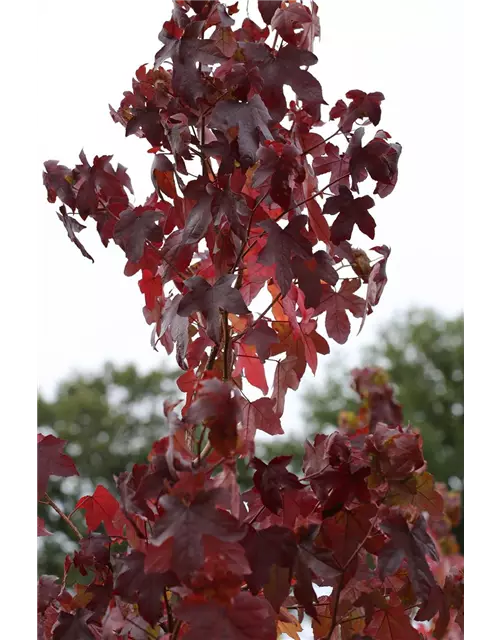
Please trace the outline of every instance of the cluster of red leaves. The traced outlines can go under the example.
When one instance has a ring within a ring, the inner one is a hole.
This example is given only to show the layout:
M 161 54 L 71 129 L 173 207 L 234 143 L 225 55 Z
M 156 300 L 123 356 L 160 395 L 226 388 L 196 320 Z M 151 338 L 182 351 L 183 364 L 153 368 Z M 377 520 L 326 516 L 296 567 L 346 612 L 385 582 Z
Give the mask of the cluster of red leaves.
M 73 596 L 52 577 L 44 576 L 39 581 L 39 622 L 41 639 L 180 637 L 184 638 L 275 639 L 280 632 L 296 639 L 304 613 L 312 617 L 314 638 L 393 640 L 461 637 L 463 626 L 463 562 L 451 530 L 460 518 L 460 498 L 434 482 L 424 465 L 421 436 L 410 428 L 379 422 L 370 430 L 374 413 L 397 416 L 400 412 L 382 370 L 370 369 L 354 372 L 354 385 L 363 400 L 358 414 L 343 414 L 338 430 L 305 443 L 302 479 L 287 469 L 292 457 L 280 456 L 267 463 L 252 457 L 254 487 L 240 496 L 233 459 L 218 455 L 202 460 L 185 445 L 192 418 L 209 424 L 237 422 L 241 408 L 228 385 L 214 378 L 208 381 L 183 420 L 175 417 L 171 406 L 165 407 L 170 421 L 170 434 L 154 444 L 147 464 L 139 464 L 116 478 L 118 500 L 101 486 L 78 502 L 75 509 L 84 509 L 88 530 L 75 553 L 66 559 L 65 576 L 72 567 L 94 577 L 88 586 L 79 586 Z M 48 436 L 39 438 L 39 487 L 52 475 L 68 475 L 78 473 L 63 450 L 64 441 Z M 317 597 L 314 585 L 331 588 L 331 595 Z M 418 631 L 417 621 L 432 621 Z
M 253 457 L 256 430 L 279 435 L 287 390 L 296 390 L 308 366 L 315 373 L 319 355 L 330 352 L 321 324 L 331 339 L 344 344 L 352 330 L 349 314 L 363 322 L 378 303 L 386 283 L 387 245 L 373 247 L 377 262 L 351 243 L 353 232 L 375 237 L 374 198 L 359 194 L 359 184 L 375 181 L 374 195 L 385 198 L 396 185 L 400 149 L 382 129 L 363 147 L 365 125 L 379 125 L 383 94 L 353 90 L 335 104 L 326 123 L 322 121 L 323 89 L 309 70 L 318 60 L 311 50 L 320 30 L 316 3 L 258 1 L 263 27 L 247 17 L 236 27 L 237 3 L 227 6 L 218 1 L 176 0 L 170 20 L 164 23 L 153 69 L 142 66 L 112 117 L 130 134 L 146 139 L 153 157 L 151 175 L 154 191 L 142 206 L 131 203 L 132 186 L 125 167 L 111 165 L 111 156 L 95 157 L 91 165 L 83 152 L 73 170 L 48 160 L 43 177 L 50 202 L 62 201 L 58 214 L 69 236 L 85 257 L 92 259 L 76 235 L 85 227 L 73 215 L 93 219 L 105 247 L 111 239 L 126 253 L 125 275 L 139 274 L 146 321 L 153 326 L 152 346 L 162 345 L 184 371 L 177 383 L 185 398 L 180 417 L 172 405 L 165 405 L 166 437 L 153 445 L 148 464 L 137 464 L 116 479 L 118 499 L 101 486 L 76 504 L 85 514 L 88 531 L 84 537 L 61 512 L 79 539 L 79 551 L 66 559 L 63 585 L 46 576 L 39 583 L 39 640 L 94 638 L 272 639 L 285 632 L 295 639 L 304 613 L 313 617 L 315 638 L 419 638 L 413 621 L 429 620 L 436 639 L 461 628 L 463 576 L 458 568 L 443 571 L 443 548 L 454 548 L 444 504 L 454 503 L 425 470 L 419 435 L 401 427 L 401 411 L 380 371 L 357 371 L 354 384 L 363 402 L 358 416 L 344 415 L 338 432 L 306 444 L 302 480 L 288 470 L 289 456 L 266 462 Z M 45 491 L 49 476 L 77 473 L 58 438 L 39 436 L 39 499 L 51 502 Z M 253 490 L 240 495 L 235 462 L 244 457 L 255 470 Z M 93 579 L 71 595 L 64 586 L 70 568 Z M 252 403 L 245 394 L 247 383 L 264 394 Z M 318 598 L 314 586 L 331 587 L 331 596 Z M 315 131 L 336 120 L 335 130 L 327 136 Z M 265 362 L 275 363 L 271 392 Z M 344 151 L 329 141 L 338 136 L 347 143 Z M 284 86 L 292 88 L 297 98 L 288 104 Z M 39 521 L 39 535 L 50 534 Z

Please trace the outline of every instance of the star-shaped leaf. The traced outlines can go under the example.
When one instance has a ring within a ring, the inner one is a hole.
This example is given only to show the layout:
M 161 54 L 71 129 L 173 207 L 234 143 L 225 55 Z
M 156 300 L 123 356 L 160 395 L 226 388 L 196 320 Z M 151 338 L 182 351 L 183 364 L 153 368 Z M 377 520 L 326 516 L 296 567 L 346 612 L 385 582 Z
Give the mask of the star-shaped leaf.
M 196 311 L 200 311 L 207 321 L 207 332 L 210 338 L 216 343 L 220 343 L 220 309 L 233 313 L 244 315 L 250 313 L 239 291 L 232 287 L 237 275 L 226 275 L 219 278 L 213 287 L 203 277 L 195 276 L 185 281 L 185 285 L 190 291 L 184 295 L 179 304 L 177 313 L 183 317 L 187 317 Z
M 344 240 L 350 240 L 354 226 L 357 225 L 364 234 L 373 239 L 375 234 L 375 221 L 368 211 L 371 208 L 375 205 L 374 200 L 369 196 L 354 198 L 350 190 L 342 184 L 339 188 L 339 195 L 328 198 L 323 209 L 323 214 L 339 214 L 333 223 L 331 229 L 331 239 L 333 243 L 337 245 Z
M 361 285 L 360 279 L 353 279 L 351 280 L 344 280 L 338 292 L 335 291 L 330 287 L 323 285 L 323 292 L 320 303 L 314 312 L 318 315 L 326 310 L 326 315 L 325 324 L 328 336 L 340 344 L 344 344 L 348 339 L 350 332 L 350 322 L 346 312 L 348 310 L 356 317 L 361 317 L 363 313 L 365 305 L 365 301 L 354 293 Z
M 276 515 L 283 505 L 283 499 L 281 493 L 283 488 L 301 489 L 303 486 L 298 479 L 296 475 L 290 472 L 286 468 L 291 461 L 293 456 L 279 456 L 274 458 L 267 464 L 257 458 L 253 458 L 251 464 L 256 469 L 253 479 L 254 484 L 260 494 L 263 504 Z
M 164 511 L 154 525 L 152 541 L 154 545 L 160 546 L 168 540 L 172 541 L 171 569 L 182 578 L 203 567 L 204 559 L 203 535 L 208 535 L 227 542 L 235 542 L 242 539 L 245 533 L 235 518 L 228 512 L 218 508 L 217 504 L 223 491 L 220 489 L 200 490 L 191 501 L 172 495 L 162 496 L 159 501 Z
M 259 225 L 268 233 L 267 243 L 259 255 L 258 262 L 267 266 L 275 265 L 276 280 L 284 297 L 289 292 L 293 277 L 293 272 L 291 262 L 294 256 L 308 260 L 312 254 L 311 244 L 301 233 L 307 222 L 307 216 L 300 215 L 293 218 L 283 230 L 274 220 L 265 220 Z
M 209 125 L 225 134 L 229 141 L 237 139 L 241 165 L 245 169 L 251 166 L 256 162 L 258 149 L 261 137 L 266 140 L 273 140 L 273 136 L 269 128 L 271 118 L 264 103 L 259 95 L 255 95 L 246 102 L 230 100 L 222 100 L 218 102 L 212 112 Z

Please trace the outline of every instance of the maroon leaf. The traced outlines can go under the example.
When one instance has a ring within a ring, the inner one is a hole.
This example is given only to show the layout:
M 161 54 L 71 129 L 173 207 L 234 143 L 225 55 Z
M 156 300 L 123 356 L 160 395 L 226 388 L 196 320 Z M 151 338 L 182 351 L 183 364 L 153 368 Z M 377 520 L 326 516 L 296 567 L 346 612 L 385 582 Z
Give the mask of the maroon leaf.
M 315 311 L 317 315 L 326 310 L 326 315 L 325 324 L 328 336 L 340 344 L 344 344 L 348 339 L 350 332 L 350 322 L 346 312 L 348 310 L 356 317 L 361 317 L 363 313 L 365 305 L 365 301 L 360 297 L 353 293 L 361 287 L 361 282 L 360 279 L 344 280 L 338 292 L 336 292 L 332 289 L 323 285 L 323 293 L 320 304 Z
M 312 66 L 317 63 L 317 57 L 311 52 L 289 45 L 280 48 L 275 57 L 266 44 L 242 43 L 241 47 L 245 55 L 246 60 L 259 68 L 264 84 L 261 94 L 262 99 L 274 121 L 278 122 L 282 120 L 287 111 L 287 102 L 283 90 L 284 85 L 290 85 L 297 96 L 309 108 L 318 110 L 320 104 L 324 103 L 321 84 L 307 71 L 301 68 Z
M 154 627 L 163 615 L 163 600 L 165 588 L 175 586 L 178 582 L 175 575 L 171 572 L 157 573 L 144 573 L 144 554 L 134 550 L 124 558 L 122 564 L 117 573 L 115 583 L 115 590 L 125 601 L 138 604 L 140 615 L 150 624 Z
M 182 297 L 180 294 L 171 299 L 167 299 L 164 305 L 160 321 L 157 326 L 157 339 L 160 341 L 167 331 L 176 347 L 176 356 L 177 362 L 181 368 L 186 369 L 185 359 L 189 340 L 189 336 L 188 332 L 189 324 L 188 318 L 178 315 L 178 307 Z
M 368 279 L 368 284 L 366 302 L 361 324 L 358 333 L 358 336 L 361 331 L 365 322 L 369 308 L 377 305 L 379 302 L 387 281 L 387 276 L 386 267 L 389 256 L 391 252 L 390 248 L 385 245 L 378 247 L 374 247 L 372 250 L 376 251 L 384 256 L 382 260 L 378 261 L 371 270 Z
M 320 27 L 317 12 L 317 6 L 314 2 L 314 9 L 312 13 L 308 6 L 300 4 L 291 4 L 280 9 L 274 14 L 271 25 L 285 41 L 300 48 L 311 50 L 315 38 L 320 36 Z
M 68 455 L 62 452 L 67 442 L 52 435 L 44 436 L 39 433 L 37 437 L 38 447 L 38 478 L 37 482 L 38 498 L 40 500 L 46 492 L 48 481 L 50 476 L 54 476 L 67 477 L 75 475 L 79 475 L 74 463 Z
M 373 200 L 370 196 L 365 196 L 354 199 L 350 190 L 342 184 L 339 188 L 339 195 L 328 198 L 325 204 L 323 214 L 339 214 L 333 223 L 331 229 L 331 239 L 334 244 L 338 245 L 343 241 L 351 238 L 354 225 L 356 224 L 363 233 L 373 239 L 375 234 L 375 222 L 372 216 L 368 213 L 368 209 L 372 208 L 375 204 Z
M 279 339 L 275 331 L 263 320 L 259 320 L 245 335 L 243 342 L 250 345 L 255 345 L 257 354 L 263 364 L 266 361 L 270 354 L 270 346 L 279 342 Z
M 303 487 L 296 475 L 289 472 L 286 468 L 291 461 L 293 456 L 279 456 L 274 458 L 267 464 L 256 458 L 252 458 L 251 465 L 256 469 L 253 479 L 254 484 L 260 494 L 263 504 L 271 511 L 277 514 L 283 505 L 283 501 L 281 493 L 283 488 L 300 489 Z
M 411 583 L 416 595 L 426 604 L 431 593 L 435 593 L 436 581 L 428 564 L 426 557 L 428 554 L 433 560 L 438 561 L 439 557 L 433 542 L 426 530 L 425 518 L 421 514 L 415 524 L 410 528 L 406 521 L 401 515 L 396 514 L 381 523 L 382 530 L 389 536 L 390 540 L 382 550 L 378 558 L 378 566 L 382 579 L 396 572 L 403 560 L 406 560 Z M 436 613 L 439 602 L 436 597 L 435 602 L 436 608 L 432 615 Z
M 266 599 L 257 597 L 243 591 L 235 597 L 231 605 L 225 605 L 214 600 L 206 602 L 184 600 L 175 610 L 175 616 L 189 624 L 189 631 L 182 637 L 186 640 L 205 640 L 209 638 L 216 638 L 222 640 L 276 640 L 276 631 L 275 614 Z
M 210 429 L 209 438 L 212 445 L 222 456 L 229 456 L 237 447 L 237 426 L 240 416 L 240 405 L 230 385 L 215 378 L 203 381 L 197 394 L 197 399 L 189 408 L 184 419 L 194 424 L 204 422 Z
M 143 255 L 145 247 L 146 240 L 153 242 L 161 242 L 163 238 L 163 233 L 161 227 L 156 223 L 164 217 L 162 211 L 147 210 L 143 207 L 138 207 L 134 209 L 127 209 L 120 214 L 120 218 L 117 222 L 114 229 L 114 238 L 117 244 L 122 247 L 126 254 L 127 258 L 133 262 L 139 262 Z
M 58 598 L 61 593 L 62 588 L 58 581 L 60 579 L 54 576 L 41 575 L 38 581 L 37 588 L 37 607 L 39 612 L 43 612 L 51 603 L 54 599 Z
M 240 527 L 238 521 L 228 512 L 217 508 L 217 502 L 222 494 L 220 489 L 205 491 L 199 491 L 191 502 L 172 495 L 164 495 L 159 501 L 165 512 L 156 522 L 153 531 L 152 543 L 159 547 L 168 540 L 172 540 L 172 550 L 171 567 L 174 572 L 182 578 L 201 568 L 204 562 L 203 535 L 209 535 L 223 541 L 232 542 L 238 541 L 244 536 L 244 532 Z
M 258 8 L 261 15 L 265 23 L 269 25 L 270 24 L 275 13 L 281 5 L 281 0 L 259 0 L 258 4 Z
M 46 530 L 44 520 L 38 516 L 37 521 L 37 537 L 47 536 L 52 535 L 52 533 Z
M 47 198 L 50 203 L 54 203 L 57 197 L 74 211 L 76 207 L 76 201 L 73 188 L 74 178 L 70 169 L 64 165 L 60 165 L 58 161 L 52 160 L 44 162 L 45 171 L 43 174 L 43 183 L 47 190 Z
M 63 611 L 60 612 L 57 624 L 54 628 L 52 636 L 53 640 L 95 640 L 95 637 L 88 625 L 88 621 L 94 613 L 85 609 L 78 609 L 74 615 Z
M 362 118 L 367 117 L 375 125 L 379 124 L 381 116 L 380 102 L 384 100 L 384 94 L 377 92 L 367 94 L 359 90 L 351 90 L 345 96 L 352 101 L 340 120 L 340 129 L 345 133 L 349 133 L 356 120 Z
M 293 356 L 285 358 L 278 363 L 275 371 L 272 395 L 272 399 L 276 401 L 275 410 L 277 415 L 281 417 L 283 415 L 285 398 L 288 389 L 296 390 L 299 385 L 299 378 L 294 368 L 297 362 L 297 358 Z
M 196 311 L 200 311 L 207 321 L 207 332 L 210 338 L 217 344 L 220 340 L 220 309 L 237 314 L 248 314 L 249 310 L 244 302 L 240 292 L 231 286 L 236 279 L 236 275 L 226 275 L 219 278 L 215 285 L 211 286 L 207 281 L 199 276 L 195 276 L 186 280 L 184 284 L 190 291 L 184 295 L 179 304 L 177 314 L 183 317 L 187 317 Z
M 67 214 L 65 206 L 63 204 L 58 211 L 61 211 L 57 215 L 64 225 L 70 239 L 79 249 L 83 256 L 94 262 L 94 260 L 77 237 L 76 234 L 85 228 L 85 226 L 81 224 L 76 220 Z
M 253 187 L 268 187 L 270 197 L 285 210 L 290 208 L 292 204 L 292 195 L 296 184 L 303 182 L 305 178 L 305 170 L 301 160 L 301 155 L 296 146 L 290 144 L 286 145 L 277 144 L 260 147 L 257 154 L 259 165 L 254 175 L 253 182 Z
M 275 411 L 275 403 L 272 399 L 263 397 L 253 402 L 245 401 L 242 407 L 242 418 L 243 432 L 246 442 L 249 443 L 252 451 L 255 435 L 257 430 L 263 431 L 271 435 L 280 435 L 284 433 L 281 425 L 280 418 Z
M 366 448 L 374 457 L 377 467 L 383 475 L 390 479 L 401 480 L 408 478 L 411 474 L 424 466 L 424 460 L 422 450 L 422 439 L 420 433 L 404 432 L 401 427 L 391 428 L 384 424 L 380 423 L 375 426 L 375 431 L 366 438 Z
M 333 183 L 330 189 L 333 194 L 338 195 L 341 185 L 349 188 L 349 175 L 350 171 L 349 164 L 349 157 L 345 154 L 339 155 L 339 148 L 331 143 L 327 143 L 325 147 L 326 156 L 321 156 L 313 158 L 313 168 L 318 176 L 327 173 L 331 173 L 327 182 Z
M 325 251 L 321 250 L 316 252 L 311 260 L 305 261 L 297 257 L 293 259 L 292 264 L 293 274 L 297 277 L 300 289 L 305 293 L 305 303 L 306 307 L 315 309 L 320 304 L 322 293 L 321 281 L 332 285 L 336 284 L 339 278 L 337 271 L 334 269 L 333 262 Z
M 244 102 L 224 100 L 217 103 L 211 114 L 210 123 L 213 128 L 225 134 L 229 141 L 237 139 L 241 165 L 245 169 L 254 164 L 257 158 L 257 150 L 262 136 L 266 140 L 273 140 L 273 136 L 269 128 L 271 118 L 268 111 L 260 96 L 254 95 L 248 102 Z
M 297 553 L 297 544 L 292 531 L 286 527 L 278 526 L 272 526 L 265 529 L 259 529 L 249 528 L 247 535 L 241 543 L 245 550 L 252 572 L 245 577 L 252 592 L 256 594 L 269 582 L 272 565 L 289 569 L 293 567 Z
M 258 262 L 267 266 L 275 265 L 276 280 L 284 297 L 290 289 L 293 277 L 291 261 L 294 256 L 307 260 L 312 254 L 311 245 L 300 232 L 307 223 L 307 216 L 300 215 L 293 218 L 283 230 L 276 222 L 269 219 L 259 224 L 268 234 L 267 243 L 259 255 Z

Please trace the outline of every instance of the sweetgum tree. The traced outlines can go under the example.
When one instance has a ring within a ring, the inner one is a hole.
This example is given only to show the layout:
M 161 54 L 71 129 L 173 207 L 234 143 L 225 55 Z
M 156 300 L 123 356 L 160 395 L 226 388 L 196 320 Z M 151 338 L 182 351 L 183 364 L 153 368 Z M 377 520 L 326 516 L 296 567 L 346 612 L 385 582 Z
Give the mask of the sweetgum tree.
M 48 575 L 39 579 L 39 637 L 60 640 L 106 638 L 273 640 L 282 633 L 296 639 L 303 615 L 312 617 L 315 638 L 408 639 L 461 636 L 463 583 L 461 563 L 445 553 L 449 527 L 458 507 L 425 469 L 420 435 L 401 425 L 401 411 L 379 371 L 363 370 L 354 375 L 362 402 L 360 413 L 333 433 L 305 443 L 302 478 L 287 469 L 292 457 L 280 455 L 267 464 L 254 456 L 255 432 L 283 433 L 281 418 L 288 389 L 296 390 L 307 368 L 317 371 L 318 355 L 330 351 L 325 335 L 343 344 L 351 333 L 351 315 L 364 321 L 377 305 L 387 281 L 388 246 L 359 249 L 350 243 L 353 230 L 375 239 L 374 198 L 386 198 L 396 186 L 401 147 L 383 129 L 370 133 L 368 127 L 380 125 L 383 93 L 351 90 L 328 111 L 321 86 L 309 70 L 318 61 L 311 49 L 320 29 L 316 3 L 259 1 L 260 24 L 239 15 L 237 3 L 176 0 L 170 20 L 164 23 L 153 68 L 141 66 L 112 118 L 125 128 L 125 134 L 143 137 L 152 159 L 153 194 L 141 205 L 131 204 L 132 184 L 125 168 L 106 155 L 89 161 L 83 152 L 73 170 L 52 160 L 45 163 L 44 181 L 50 202 L 62 201 L 57 213 L 69 237 L 87 259 L 92 259 L 78 235 L 91 218 L 105 247 L 112 239 L 125 252 L 125 276 L 139 274 L 146 321 L 152 326 L 152 345 L 174 353 L 182 373 L 177 381 L 184 402 L 165 405 L 165 436 L 153 445 L 148 461 L 116 476 L 116 496 L 102 485 L 74 505 L 85 513 L 86 531 L 80 530 L 46 492 L 49 478 L 77 475 L 76 465 L 64 451 L 65 440 L 38 435 L 38 497 L 60 514 L 79 541 L 79 550 L 65 558 L 63 584 Z M 240 494 L 236 471 L 238 459 L 245 459 L 254 471 L 252 489 Z M 76 571 L 83 577 L 69 590 L 68 576 Z M 250 400 L 249 386 L 261 392 L 260 398 Z M 49 535 L 44 522 L 39 521 L 38 535 Z M 316 587 L 325 587 L 330 595 L 319 596 Z

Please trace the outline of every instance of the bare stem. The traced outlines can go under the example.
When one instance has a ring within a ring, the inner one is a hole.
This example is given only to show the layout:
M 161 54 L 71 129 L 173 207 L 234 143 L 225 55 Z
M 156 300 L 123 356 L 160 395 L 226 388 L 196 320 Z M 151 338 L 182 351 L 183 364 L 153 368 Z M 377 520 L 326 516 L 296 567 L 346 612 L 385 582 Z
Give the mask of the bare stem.
M 53 508 L 60 517 L 72 530 L 78 539 L 78 540 L 82 540 L 83 536 L 74 524 L 69 518 L 57 505 L 50 497 L 46 492 L 44 497 L 47 504 Z

